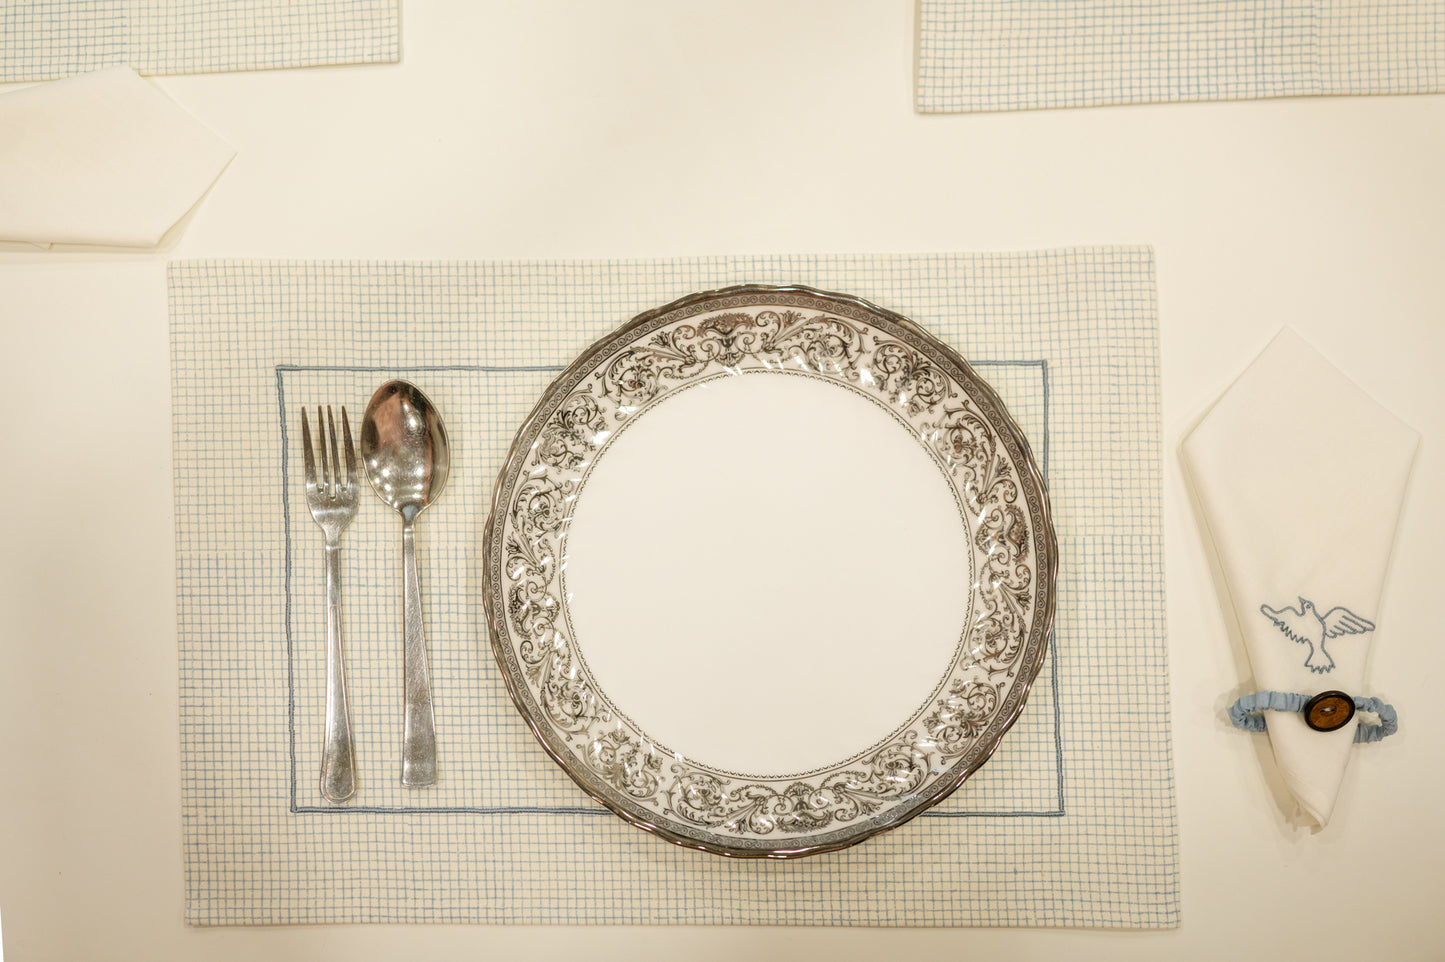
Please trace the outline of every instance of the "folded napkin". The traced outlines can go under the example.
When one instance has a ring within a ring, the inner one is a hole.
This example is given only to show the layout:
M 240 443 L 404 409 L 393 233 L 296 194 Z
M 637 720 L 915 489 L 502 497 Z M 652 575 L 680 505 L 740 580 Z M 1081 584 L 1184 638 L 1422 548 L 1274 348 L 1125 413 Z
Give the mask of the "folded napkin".
M 0 95 L 0 241 L 152 248 L 200 199 L 234 156 L 234 150 L 158 90 L 127 67 L 117 67 Z
M 1227 585 L 1259 689 L 1311 696 L 1331 689 L 1362 697 L 1368 648 L 1381 631 L 1379 603 L 1405 488 L 1420 436 L 1376 403 L 1295 333 L 1285 328 L 1219 400 L 1183 444 L 1183 452 Z M 1329 821 L 1353 742 L 1358 718 L 1329 733 L 1311 729 L 1298 712 L 1273 712 L 1267 730 L 1284 782 L 1306 815 L 1321 828 Z

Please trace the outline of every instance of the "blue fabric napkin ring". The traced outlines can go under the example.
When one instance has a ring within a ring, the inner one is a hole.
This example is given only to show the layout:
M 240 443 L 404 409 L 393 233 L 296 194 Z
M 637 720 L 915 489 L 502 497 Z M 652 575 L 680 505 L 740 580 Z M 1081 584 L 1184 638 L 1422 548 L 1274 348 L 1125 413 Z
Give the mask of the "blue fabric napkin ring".
M 1259 692 L 1241 697 L 1229 709 L 1230 718 L 1235 727 L 1254 732 L 1266 731 L 1265 711 L 1302 712 L 1307 725 L 1316 731 L 1329 732 L 1342 727 L 1359 711 L 1377 715 L 1378 722 L 1361 721 L 1355 732 L 1354 743 L 1376 742 L 1398 731 L 1398 719 L 1394 707 L 1375 698 L 1352 697 L 1342 691 L 1332 690 L 1309 696 L 1303 694 L 1272 691 Z

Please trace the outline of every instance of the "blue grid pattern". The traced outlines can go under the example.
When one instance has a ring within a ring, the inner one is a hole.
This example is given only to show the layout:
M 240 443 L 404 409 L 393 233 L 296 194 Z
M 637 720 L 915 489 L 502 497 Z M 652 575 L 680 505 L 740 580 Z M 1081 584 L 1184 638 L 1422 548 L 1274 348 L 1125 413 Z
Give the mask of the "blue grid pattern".
M 1445 90 L 1445 3 L 1440 0 L 1158 0 L 1091 2 L 1068 0 L 920 0 L 917 108 L 923 112 L 968 112 L 1090 106 L 1108 104 L 1250 99 L 1284 96 L 1421 93 Z
M 194 924 L 354 921 L 1087 925 L 1164 926 L 1178 921 L 1177 843 L 1168 730 L 1162 572 L 1157 344 L 1152 254 L 1141 248 L 998 255 L 729 257 L 647 262 L 438 264 L 432 263 L 177 262 L 170 266 L 187 917 Z M 1023 716 L 989 765 L 931 814 L 855 849 L 789 864 L 730 861 L 673 848 L 606 815 L 549 762 L 512 709 L 486 644 L 474 560 L 491 485 L 515 429 L 553 373 L 589 342 L 634 314 L 691 291 L 746 281 L 806 283 L 860 294 L 915 318 L 971 357 L 1009 405 L 1046 464 L 1064 564 L 1056 640 Z M 343 542 L 345 622 L 360 784 L 353 804 L 327 805 L 315 787 L 324 693 L 320 538 L 299 495 L 298 405 L 347 404 L 356 416 L 376 383 L 399 374 L 421 383 L 446 414 L 456 451 L 448 491 L 418 527 L 439 728 L 442 784 L 411 793 L 395 784 L 400 711 L 396 520 L 371 497 Z
M 126 63 L 142 74 L 176 74 L 395 61 L 399 58 L 399 0 L 11 0 L 0 4 L 0 82 L 44 81 Z

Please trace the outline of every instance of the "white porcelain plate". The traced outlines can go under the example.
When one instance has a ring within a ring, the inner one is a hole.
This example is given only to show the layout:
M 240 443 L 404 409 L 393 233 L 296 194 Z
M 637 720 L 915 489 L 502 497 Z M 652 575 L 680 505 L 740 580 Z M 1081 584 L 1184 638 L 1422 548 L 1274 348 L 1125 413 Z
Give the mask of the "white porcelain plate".
M 592 346 L 550 386 L 520 430 L 496 486 L 485 537 L 486 607 L 491 643 L 516 705 L 546 750 L 584 790 L 630 822 L 679 844 L 728 855 L 786 857 L 840 848 L 897 825 L 947 796 L 987 759 L 1017 716 L 1042 660 L 1053 617 L 1056 549 L 1044 485 L 1027 443 L 993 391 L 956 354 L 910 322 L 858 299 L 806 289 L 749 286 L 695 295 L 640 316 Z

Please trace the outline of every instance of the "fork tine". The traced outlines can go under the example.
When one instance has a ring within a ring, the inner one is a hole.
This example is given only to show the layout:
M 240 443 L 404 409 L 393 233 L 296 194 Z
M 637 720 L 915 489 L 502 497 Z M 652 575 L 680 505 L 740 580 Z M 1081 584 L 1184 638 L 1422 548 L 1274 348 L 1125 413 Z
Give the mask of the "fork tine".
M 331 492 L 333 498 L 340 496 L 342 489 L 342 468 L 338 451 L 337 435 L 331 406 L 327 405 L 327 418 L 329 429 L 329 440 L 331 452 L 331 461 L 333 486 Z
M 327 457 L 326 434 L 325 420 L 322 415 L 322 408 L 318 404 L 318 432 L 320 436 L 318 447 L 320 463 L 320 489 L 323 496 L 329 496 L 328 484 L 330 479 Z
M 346 460 L 346 485 L 350 488 L 354 488 L 358 484 L 356 458 L 351 431 L 346 409 L 343 405 L 342 410 L 342 421 L 344 448 Z
M 303 407 L 302 414 L 302 434 L 304 455 L 305 481 L 308 488 L 317 485 L 316 469 L 314 459 L 312 441 L 306 412 Z

